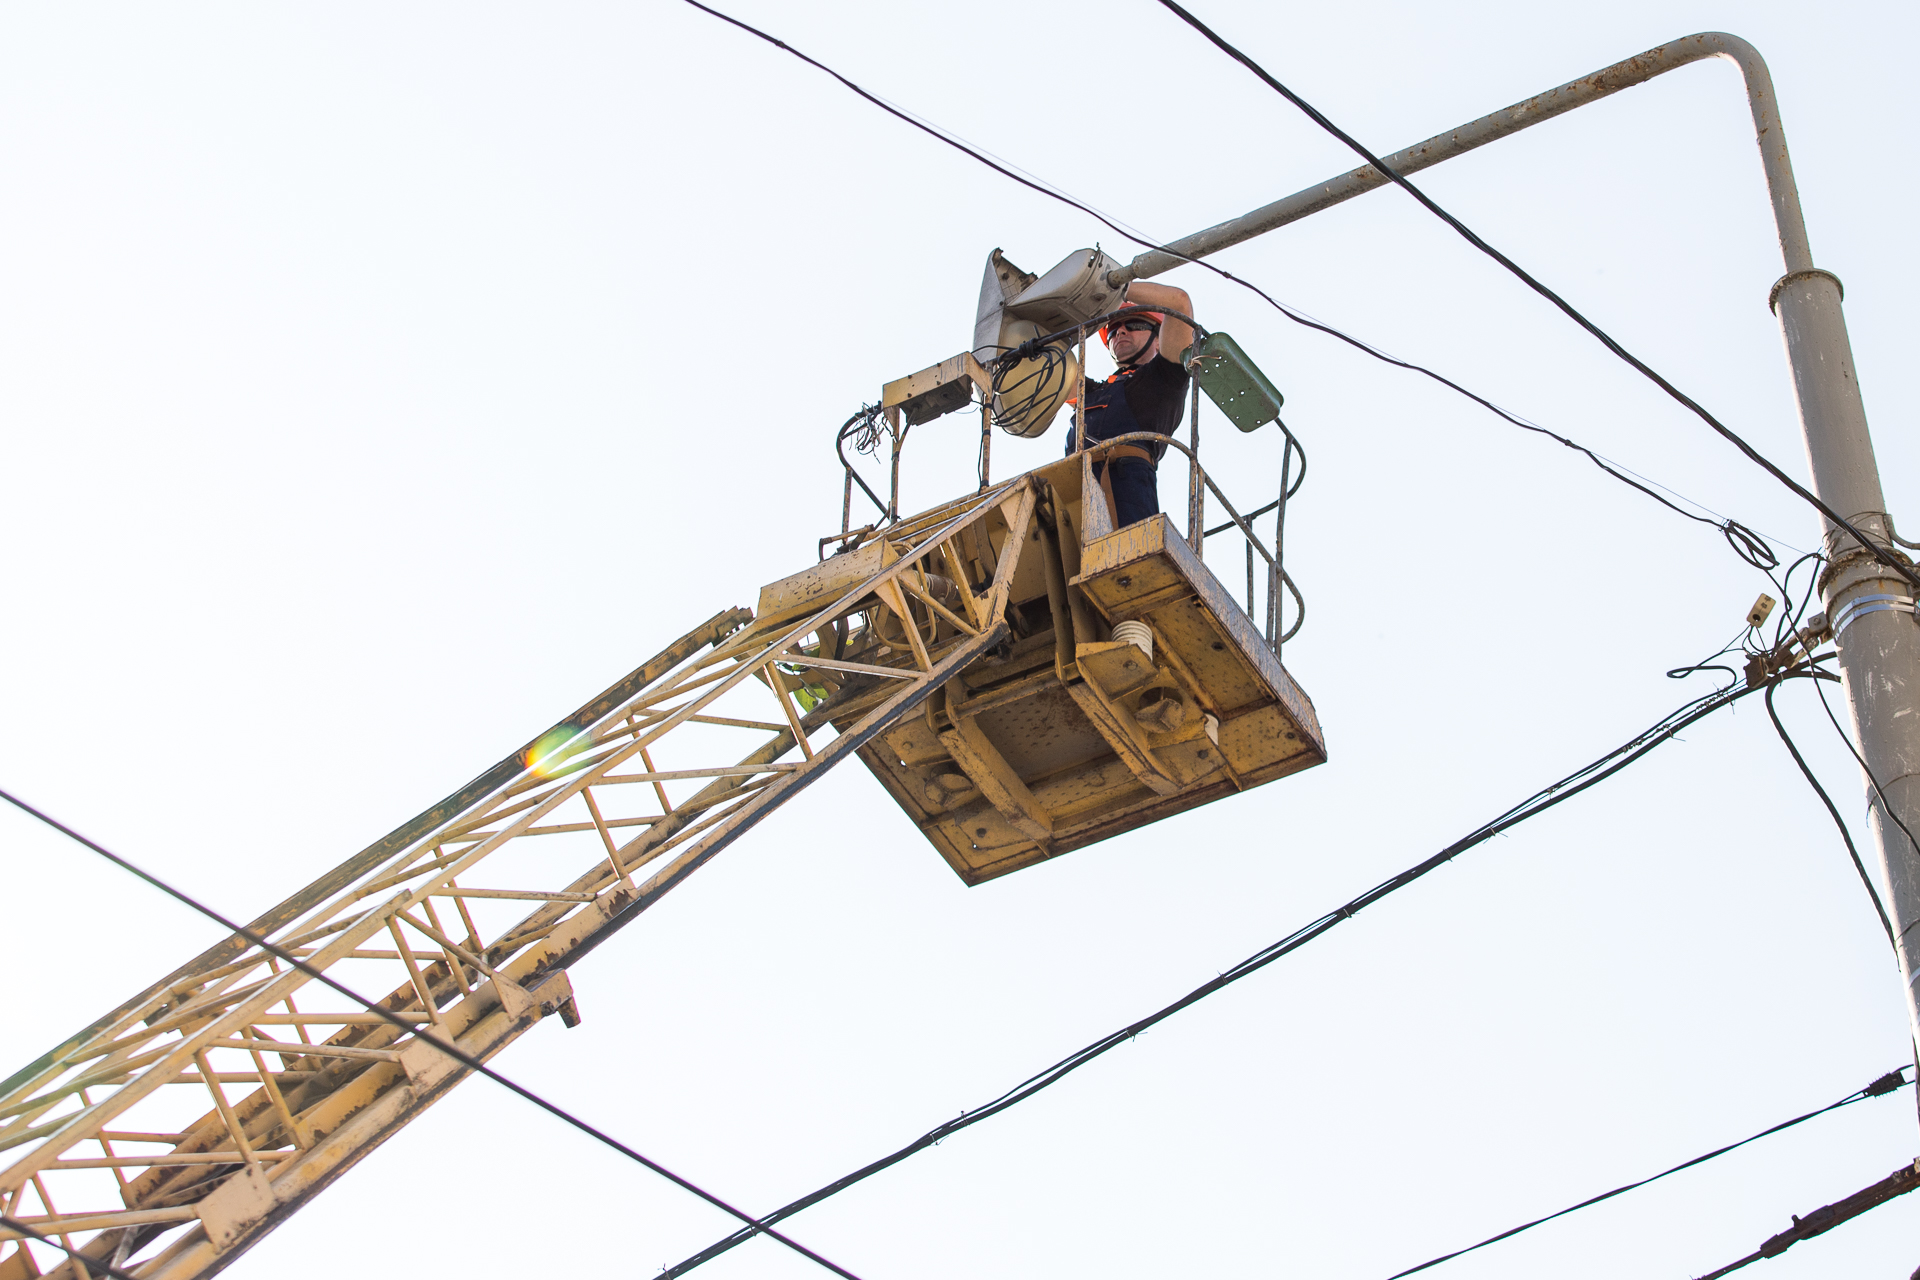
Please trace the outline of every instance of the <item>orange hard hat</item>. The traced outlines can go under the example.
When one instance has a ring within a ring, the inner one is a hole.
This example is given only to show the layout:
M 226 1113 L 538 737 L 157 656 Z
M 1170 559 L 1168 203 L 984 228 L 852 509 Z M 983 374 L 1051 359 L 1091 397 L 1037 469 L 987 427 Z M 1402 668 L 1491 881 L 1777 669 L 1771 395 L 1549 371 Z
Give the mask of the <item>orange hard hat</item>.
M 1165 318 L 1164 313 L 1136 306 L 1130 307 L 1115 315 L 1100 327 L 1099 335 L 1104 344 L 1111 346 L 1110 329 L 1114 323 L 1136 318 L 1145 318 L 1152 322 L 1156 330 L 1163 326 Z

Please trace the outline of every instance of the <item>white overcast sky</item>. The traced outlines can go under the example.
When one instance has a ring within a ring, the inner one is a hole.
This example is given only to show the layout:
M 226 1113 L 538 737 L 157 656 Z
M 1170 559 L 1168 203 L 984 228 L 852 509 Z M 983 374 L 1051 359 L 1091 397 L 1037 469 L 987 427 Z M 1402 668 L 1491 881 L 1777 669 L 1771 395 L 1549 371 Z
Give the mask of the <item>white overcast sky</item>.
M 0 783 L 237 916 L 256 912 L 447 793 L 697 622 L 806 564 L 840 513 L 831 431 L 883 383 L 961 350 L 989 249 L 1037 270 L 1112 233 L 931 141 L 787 56 L 672 0 L 612 4 L 16 5 L 0 10 Z M 1311 613 L 1286 663 L 1317 702 L 1330 764 L 973 890 L 964 888 L 862 769 L 825 778 L 575 971 L 583 1026 L 542 1025 L 500 1067 L 744 1207 L 763 1211 L 846 1172 L 1192 987 L 1627 738 L 1696 691 L 1662 674 L 1721 645 L 1764 585 L 1717 537 L 1448 392 L 1291 325 L 1252 296 L 1189 268 L 1169 274 L 1280 383 L 1312 462 L 1288 544 Z M 867 1279 L 1189 1275 L 1372 1280 L 1836 1099 L 1910 1058 L 1896 969 L 1834 830 L 1752 701 L 1005 1114 L 791 1222 L 790 1230 Z M 1914 525 L 1915 296 L 1911 4 L 1730 2 L 1215 4 L 1200 12 L 1349 131 L 1384 153 L 1691 31 L 1736 31 L 1770 58 L 1818 262 L 1840 275 L 1891 507 Z M 1161 238 L 1190 232 L 1351 168 L 1352 156 L 1150 0 L 950 6 L 724 0 L 854 79 Z M 1711 61 L 1423 174 L 1425 188 L 1799 476 L 1805 466 L 1768 288 L 1782 271 L 1738 73 Z M 1410 201 L 1388 190 L 1232 250 L 1220 262 L 1309 313 L 1452 377 L 1794 547 L 1815 545 L 1812 513 Z M 649 1274 L 726 1232 L 721 1216 L 482 1081 L 468 1083 L 254 1250 L 234 1275 Z M 1866 1103 L 1436 1271 L 1457 1278 L 1697 1276 L 1920 1154 L 1912 1093 Z M 28 820 L 0 813 L 0 1072 L 20 1065 L 214 940 L 217 930 Z M 1753 1270 L 1755 1277 L 1906 1277 L 1920 1260 L 1920 1197 L 1909 1197 Z M 1803 683 L 1782 691 L 1782 712 L 1865 843 L 1859 775 Z M 906 500 L 923 507 L 969 488 L 969 417 L 919 429 Z M 1249 506 L 1264 501 L 1278 463 L 1267 436 L 1229 438 L 1214 415 L 1208 458 Z M 812 1276 L 811 1265 L 762 1240 L 711 1266 L 710 1278 Z M 1054 457 L 1059 436 L 995 443 L 1001 474 Z

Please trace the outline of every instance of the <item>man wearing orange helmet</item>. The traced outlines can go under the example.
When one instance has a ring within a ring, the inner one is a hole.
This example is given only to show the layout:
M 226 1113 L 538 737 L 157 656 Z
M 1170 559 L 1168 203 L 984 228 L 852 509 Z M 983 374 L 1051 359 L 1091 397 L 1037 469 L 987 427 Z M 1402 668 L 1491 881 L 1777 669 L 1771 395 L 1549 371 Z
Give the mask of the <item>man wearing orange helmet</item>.
M 1177 359 L 1193 341 L 1192 326 L 1153 307 L 1192 316 L 1191 301 L 1184 289 L 1135 281 L 1125 294 L 1129 310 L 1117 315 L 1099 332 L 1119 368 L 1103 382 L 1086 379 L 1081 398 L 1080 427 L 1069 433 L 1066 452 L 1131 433 L 1148 432 L 1171 437 L 1181 422 L 1191 379 Z M 1165 445 L 1131 443 L 1114 447 L 1093 468 L 1097 479 L 1110 472 L 1105 484 L 1112 492 L 1117 527 L 1125 526 L 1159 512 L 1156 467 Z

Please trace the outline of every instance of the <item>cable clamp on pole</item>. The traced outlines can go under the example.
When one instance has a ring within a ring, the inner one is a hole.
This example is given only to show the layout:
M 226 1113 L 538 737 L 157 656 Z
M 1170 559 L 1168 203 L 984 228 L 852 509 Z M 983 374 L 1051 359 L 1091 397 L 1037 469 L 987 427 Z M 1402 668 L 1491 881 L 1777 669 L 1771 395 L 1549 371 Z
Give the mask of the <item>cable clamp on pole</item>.
M 1914 597 L 1895 593 L 1879 593 L 1856 597 L 1836 610 L 1832 625 L 1832 631 L 1836 641 L 1852 622 L 1865 615 L 1885 611 L 1904 611 L 1919 614 Z

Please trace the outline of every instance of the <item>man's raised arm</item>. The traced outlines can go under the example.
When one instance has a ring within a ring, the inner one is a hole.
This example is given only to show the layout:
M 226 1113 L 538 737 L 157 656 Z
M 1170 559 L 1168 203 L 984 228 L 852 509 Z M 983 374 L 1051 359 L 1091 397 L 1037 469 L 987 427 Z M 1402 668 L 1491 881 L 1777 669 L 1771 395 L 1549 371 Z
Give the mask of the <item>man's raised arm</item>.
M 1193 316 L 1192 303 L 1186 291 L 1177 287 L 1136 280 L 1129 285 L 1126 296 L 1128 302 L 1158 308 L 1166 308 Z M 1160 329 L 1160 354 L 1177 364 L 1194 337 L 1191 326 L 1169 314 Z

